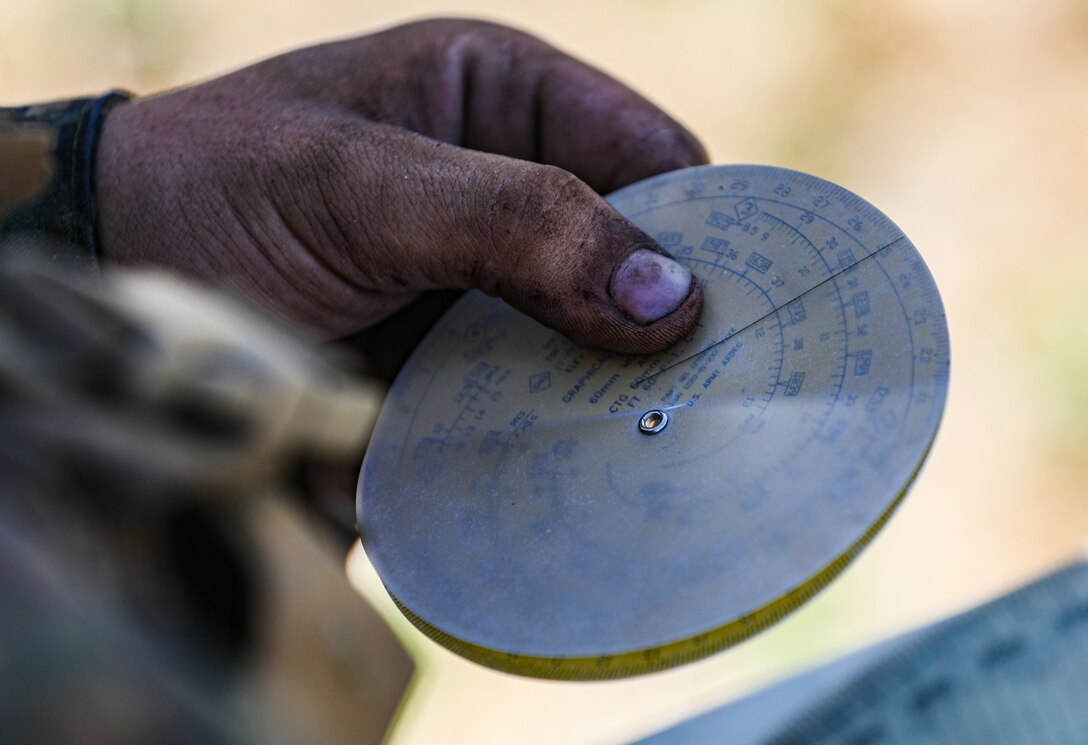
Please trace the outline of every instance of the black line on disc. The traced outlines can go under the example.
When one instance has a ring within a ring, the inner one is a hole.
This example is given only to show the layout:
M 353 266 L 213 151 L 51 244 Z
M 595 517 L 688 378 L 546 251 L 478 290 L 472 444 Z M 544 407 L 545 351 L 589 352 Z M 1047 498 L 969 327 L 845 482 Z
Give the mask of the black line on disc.
M 876 249 L 869 254 L 832 274 L 812 287 L 786 302 L 777 306 L 768 313 L 718 341 L 711 344 L 694 354 L 635 381 L 636 386 L 663 373 L 682 365 L 704 354 L 715 347 L 725 343 L 733 338 L 781 311 L 785 307 L 838 277 L 847 271 L 858 266 L 863 262 L 874 257 L 879 253 L 905 239 L 905 234 L 894 240 Z

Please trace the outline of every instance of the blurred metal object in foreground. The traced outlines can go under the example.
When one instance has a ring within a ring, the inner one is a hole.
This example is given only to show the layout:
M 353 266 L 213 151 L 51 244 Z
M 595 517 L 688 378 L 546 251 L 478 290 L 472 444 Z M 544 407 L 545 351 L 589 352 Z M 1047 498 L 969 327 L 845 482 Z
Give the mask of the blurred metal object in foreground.
M 313 461 L 359 461 L 380 401 L 380 387 L 353 379 L 310 345 L 223 296 L 159 275 L 117 274 L 95 282 L 10 264 L 0 267 L 0 639 L 0 715 L 5 737 L 18 742 L 147 742 L 376 743 L 382 741 L 412 674 L 412 662 L 381 618 L 347 585 L 342 547 L 312 513 L 343 521 L 352 508 L 308 492 L 300 475 Z

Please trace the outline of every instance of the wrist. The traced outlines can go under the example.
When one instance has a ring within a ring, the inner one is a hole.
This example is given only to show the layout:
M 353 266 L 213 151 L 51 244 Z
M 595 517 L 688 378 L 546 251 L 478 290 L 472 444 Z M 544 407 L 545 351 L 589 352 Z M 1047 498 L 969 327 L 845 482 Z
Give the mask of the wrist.
M 7 117 L 15 126 L 47 130 L 52 136 L 51 175 L 44 189 L 36 197 L 14 209 L 4 217 L 0 230 L 6 237 L 12 237 L 17 245 L 50 247 L 47 260 L 55 260 L 60 252 L 53 250 L 59 243 L 69 247 L 61 260 L 85 271 L 96 272 L 99 265 L 96 181 L 100 139 L 107 116 L 114 107 L 131 99 L 129 94 L 115 91 L 98 97 L 77 99 L 6 109 Z

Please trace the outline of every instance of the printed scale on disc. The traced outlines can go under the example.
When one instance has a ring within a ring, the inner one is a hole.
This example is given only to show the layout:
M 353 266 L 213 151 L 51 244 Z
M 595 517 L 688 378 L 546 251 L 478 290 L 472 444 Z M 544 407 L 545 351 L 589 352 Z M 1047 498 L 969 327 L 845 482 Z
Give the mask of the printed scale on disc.
M 690 268 L 705 290 L 704 316 L 689 337 L 662 353 L 640 357 L 584 349 L 480 291 L 467 294 L 438 322 L 398 375 L 382 410 L 363 466 L 357 503 L 364 548 L 398 607 L 428 636 L 465 657 L 500 670 L 542 678 L 593 679 L 633 675 L 696 660 L 745 639 L 792 611 L 829 582 L 869 542 L 901 501 L 935 438 L 946 395 L 949 367 L 948 329 L 937 288 L 919 252 L 892 222 L 867 202 L 836 185 L 798 172 L 762 166 L 707 166 L 664 174 L 613 193 L 608 201 Z

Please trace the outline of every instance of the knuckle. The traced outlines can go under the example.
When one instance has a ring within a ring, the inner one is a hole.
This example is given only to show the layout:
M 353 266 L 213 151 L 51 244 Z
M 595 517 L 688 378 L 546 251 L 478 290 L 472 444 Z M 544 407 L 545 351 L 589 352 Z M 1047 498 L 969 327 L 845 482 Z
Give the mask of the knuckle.
M 479 19 L 448 17 L 422 20 L 410 25 L 412 29 L 444 35 L 454 35 L 465 34 L 485 36 L 492 38 L 514 37 L 521 38 L 536 38 L 526 33 L 503 24 Z
M 426 19 L 394 27 L 381 33 L 381 36 L 393 39 L 406 39 L 436 43 L 440 46 L 452 45 L 461 40 L 478 43 L 482 45 L 520 33 L 510 28 L 491 22 L 475 19 L 449 17 Z
M 520 168 L 499 183 L 493 195 L 490 210 L 492 225 L 497 228 L 530 228 L 539 231 L 560 227 L 577 207 L 588 188 L 573 174 L 553 166 L 533 165 Z
M 492 243 L 500 247 L 528 247 L 539 248 L 542 243 L 555 243 L 579 219 L 583 200 L 589 189 L 573 174 L 552 166 L 531 166 L 519 169 L 497 185 L 488 208 L 488 226 Z
M 490 233 L 490 260 L 485 268 L 514 280 L 528 303 L 540 302 L 533 295 L 555 297 L 557 292 L 570 290 L 586 268 L 582 266 L 588 258 L 584 248 L 593 239 L 585 234 L 592 231 L 592 207 L 586 200 L 594 198 L 591 190 L 573 174 L 552 166 L 534 165 L 520 168 L 497 186 L 493 194 L 488 213 L 488 226 Z
M 536 170 L 535 180 L 538 184 L 543 195 L 554 203 L 567 202 L 579 198 L 589 191 L 587 186 L 575 175 L 563 169 L 553 166 L 539 166 Z
M 517 54 L 519 50 L 524 51 L 548 48 L 548 45 L 536 36 L 512 27 L 495 22 L 477 19 L 453 18 L 437 18 L 424 20 L 396 28 L 386 33 L 405 33 L 417 38 L 423 37 L 433 40 L 442 48 L 458 48 L 465 47 L 490 55 L 506 55 Z

